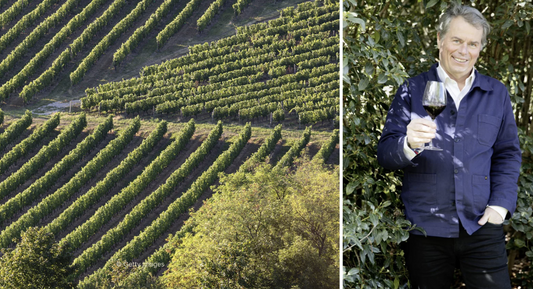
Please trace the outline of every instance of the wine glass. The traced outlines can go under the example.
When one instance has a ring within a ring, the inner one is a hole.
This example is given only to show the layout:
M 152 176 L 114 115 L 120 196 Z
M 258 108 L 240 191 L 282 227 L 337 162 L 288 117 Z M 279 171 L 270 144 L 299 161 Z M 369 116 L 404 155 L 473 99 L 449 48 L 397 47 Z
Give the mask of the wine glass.
M 447 102 L 447 96 L 445 87 L 444 83 L 436 81 L 428 81 L 426 85 L 422 101 L 423 106 L 426 111 L 433 121 L 435 121 L 435 118 L 445 109 Z M 431 141 L 428 146 L 421 147 L 425 150 L 442 151 L 442 149 L 433 146 L 432 141 Z

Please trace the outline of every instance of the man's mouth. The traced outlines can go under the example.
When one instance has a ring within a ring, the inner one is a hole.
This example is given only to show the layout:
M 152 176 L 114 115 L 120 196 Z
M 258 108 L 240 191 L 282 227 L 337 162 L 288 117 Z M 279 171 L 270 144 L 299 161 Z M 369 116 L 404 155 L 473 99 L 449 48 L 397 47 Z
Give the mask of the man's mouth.
M 469 61 L 466 59 L 459 58 L 452 56 L 453 59 L 460 63 L 465 63 Z

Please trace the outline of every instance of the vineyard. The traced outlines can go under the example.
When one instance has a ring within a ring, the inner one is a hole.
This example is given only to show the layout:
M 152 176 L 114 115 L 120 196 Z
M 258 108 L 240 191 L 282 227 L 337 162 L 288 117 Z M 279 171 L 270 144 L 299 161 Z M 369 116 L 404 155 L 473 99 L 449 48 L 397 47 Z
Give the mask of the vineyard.
M 229 39 L 216 44 L 218 51 L 204 51 L 200 54 L 189 53 L 184 59 L 195 59 L 216 53 L 218 58 L 199 67 L 187 67 L 189 74 L 167 71 L 166 79 L 182 75 L 186 80 L 205 82 L 214 73 L 224 71 L 226 77 L 237 74 L 237 70 L 247 69 L 241 76 L 250 76 L 251 70 L 258 71 L 257 64 L 250 63 L 249 58 L 260 53 L 271 54 L 269 59 L 263 59 L 263 64 L 275 69 L 269 74 L 270 68 L 263 72 L 263 80 L 281 76 L 280 66 L 296 65 L 303 60 L 311 61 L 318 56 L 329 57 L 329 63 L 336 63 L 337 55 L 323 51 L 310 55 L 303 54 L 308 51 L 292 51 L 295 46 L 305 50 L 320 48 L 309 42 L 326 37 L 332 42 L 336 37 L 337 51 L 339 39 L 337 34 L 339 22 L 338 4 L 327 1 L 306 2 L 300 3 L 298 8 L 290 6 L 282 9 L 280 17 L 268 22 L 258 22 L 255 31 L 242 31 L 242 26 L 236 26 L 229 21 L 227 15 L 236 15 L 247 12 L 247 7 L 254 5 L 253 1 L 210 1 L 144 0 L 136 1 L 114 0 L 50 0 L 39 2 L 35 1 L 18 0 L 0 5 L 0 23 L 2 27 L 0 38 L 0 99 L 10 103 L 35 105 L 46 95 L 63 98 L 57 90 L 79 98 L 79 94 L 71 91 L 82 91 L 92 83 L 101 83 L 100 71 L 110 78 L 120 78 L 125 73 L 131 74 L 128 64 L 136 56 L 137 71 L 158 59 L 171 59 L 175 62 L 174 49 L 183 45 L 180 37 L 186 36 L 201 39 L 221 39 L 205 34 L 211 28 L 219 26 L 232 26 L 241 31 L 237 41 Z M 251 50 L 239 56 L 239 66 L 222 67 L 224 56 L 231 52 L 227 49 L 234 49 L 236 53 Z M 268 45 L 274 35 L 282 41 L 277 46 Z M 148 54 L 138 55 L 143 49 L 152 51 Z M 303 71 L 303 78 L 313 78 Z M 256 30 L 265 28 L 269 30 L 260 33 Z M 324 43 L 321 48 L 326 48 L 331 43 Z M 330 32 L 327 36 L 318 32 Z M 243 42 L 244 34 L 249 38 Z M 263 0 L 256 0 L 260 6 Z M 265 39 L 260 39 L 264 36 L 272 36 Z M 226 21 L 218 25 L 217 21 Z M 302 0 L 291 0 L 296 3 Z
M 144 67 L 139 76 L 117 82 L 109 82 L 86 90 L 86 96 L 81 98 L 82 108 L 90 111 L 124 113 L 128 115 L 145 114 L 177 114 L 183 118 L 205 115 L 213 121 L 228 119 L 243 122 L 265 118 L 271 122 L 281 122 L 287 119 L 295 119 L 301 126 L 335 119 L 339 111 L 338 99 L 339 93 L 338 77 L 339 65 L 338 45 L 339 41 L 337 31 L 339 14 L 335 5 L 317 7 L 316 2 L 306 2 L 295 9 L 291 7 L 281 10 L 281 18 L 237 29 L 236 35 L 213 42 L 189 46 L 189 54 L 160 64 Z
M 334 165 L 338 160 L 338 132 L 315 132 L 308 129 L 301 131 L 283 131 L 281 124 L 272 129 L 252 128 L 250 124 L 243 126 L 224 126 L 220 121 L 216 125 L 198 124 L 192 119 L 186 123 L 169 123 L 165 121 L 141 121 L 138 117 L 131 119 L 116 117 L 88 117 L 84 114 L 74 115 L 56 114 L 45 121 L 34 121 L 28 112 L 29 129 L 8 144 L 0 161 L 11 158 L 9 153 L 21 148 L 27 154 L 18 158 L 1 176 L 1 189 L 0 220 L 2 228 L 0 235 L 1 247 L 13 246 L 13 238 L 19 237 L 21 232 L 31 226 L 42 226 L 54 233 L 59 242 L 67 242 L 76 258 L 74 262 L 78 267 L 83 284 L 90 284 L 112 264 L 109 258 L 140 262 L 147 258 L 168 259 L 168 253 L 157 251 L 168 235 L 177 232 L 189 208 L 200 205 L 210 194 L 210 186 L 215 184 L 218 172 L 232 173 L 238 170 L 253 169 L 253 164 L 268 158 L 273 165 L 280 167 L 289 165 L 305 146 L 313 157 Z M 8 134 L 12 128 L 20 126 L 21 120 L 8 124 L 1 136 Z
M 279 10 L 279 17 L 250 25 L 236 27 L 234 35 L 189 46 L 185 55 L 142 67 L 135 76 L 88 86 L 84 78 L 105 67 L 119 73 L 133 59 L 144 42 L 155 41 L 157 50 L 166 49 L 182 28 L 194 26 L 198 35 L 206 33 L 229 10 L 233 18 L 244 13 L 254 1 L 199 1 L 52 0 L 38 1 L 0 1 L 2 33 L 0 40 L 0 97 L 7 105 L 0 112 L 0 248 L 14 248 L 22 233 L 29 227 L 42 226 L 74 255 L 75 278 L 79 288 L 93 288 L 98 281 L 108 276 L 116 262 L 149 262 L 163 267 L 143 267 L 130 277 L 162 273 L 172 257 L 172 250 L 168 244 L 180 238 L 187 228 L 182 228 L 191 208 L 199 208 L 213 193 L 211 186 L 216 185 L 220 172 L 253 171 L 257 163 L 269 162 L 275 170 L 289 167 L 302 152 L 332 169 L 338 166 L 339 64 L 339 4 L 328 1 L 303 2 Z M 58 112 L 46 116 L 38 115 L 29 110 L 20 114 L 20 107 L 33 108 L 51 91 L 66 81 L 70 90 L 83 91 L 80 109 L 72 113 Z

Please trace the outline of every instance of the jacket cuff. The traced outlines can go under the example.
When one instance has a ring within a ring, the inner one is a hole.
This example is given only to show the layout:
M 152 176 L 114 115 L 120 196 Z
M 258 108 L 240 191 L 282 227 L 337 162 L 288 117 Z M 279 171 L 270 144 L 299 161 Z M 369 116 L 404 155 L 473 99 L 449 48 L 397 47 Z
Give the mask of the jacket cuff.
M 499 206 L 491 205 L 487 207 L 489 207 L 493 209 L 497 212 L 502 216 L 502 220 L 505 220 L 507 215 L 508 210 L 506 208 Z
M 407 139 L 407 137 L 405 137 L 404 140 L 403 150 L 405 155 L 408 159 L 410 161 L 423 151 L 423 149 L 417 149 L 416 151 L 409 147 Z

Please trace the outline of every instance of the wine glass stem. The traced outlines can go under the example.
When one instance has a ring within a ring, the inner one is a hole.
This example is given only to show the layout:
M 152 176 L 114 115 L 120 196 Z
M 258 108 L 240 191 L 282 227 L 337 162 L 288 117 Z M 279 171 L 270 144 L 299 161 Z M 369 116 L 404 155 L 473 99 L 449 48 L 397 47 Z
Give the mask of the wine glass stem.
M 435 148 L 433 145 L 433 140 L 432 138 L 429 144 L 429 147 L 434 148 Z M 432 120 L 436 125 L 435 119 L 432 119 Z

